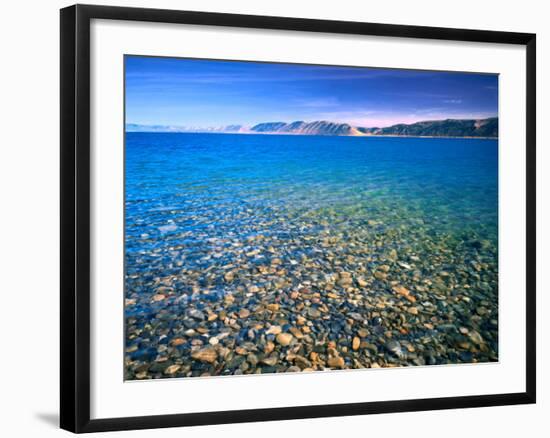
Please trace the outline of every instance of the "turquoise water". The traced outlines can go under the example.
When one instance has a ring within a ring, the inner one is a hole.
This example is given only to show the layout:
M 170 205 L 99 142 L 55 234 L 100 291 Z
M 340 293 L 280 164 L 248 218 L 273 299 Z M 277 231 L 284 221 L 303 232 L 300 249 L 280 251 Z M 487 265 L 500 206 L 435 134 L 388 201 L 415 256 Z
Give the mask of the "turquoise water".
M 485 139 L 452 139 L 168 133 L 126 133 L 125 167 L 126 298 L 132 303 L 126 309 L 129 327 L 144 326 L 157 317 L 160 310 L 184 314 L 191 306 L 203 311 L 229 294 L 238 297 L 255 285 L 266 291 L 266 299 L 284 303 L 287 294 L 305 285 L 324 296 L 327 276 L 343 270 L 368 278 L 361 294 L 393 299 L 392 288 L 398 282 L 417 292 L 418 302 L 431 300 L 438 307 L 437 318 L 446 323 L 452 320 L 486 334 L 483 351 L 494 361 L 497 349 L 496 316 L 497 309 L 498 163 L 498 141 Z M 432 354 L 436 363 L 476 361 L 476 351 L 456 349 L 454 354 Z M 460 292 L 469 298 L 442 308 L 430 292 L 448 297 Z M 255 271 L 269 264 L 282 267 L 277 279 L 256 277 Z M 372 276 L 382 262 L 391 267 L 387 281 Z M 415 344 L 426 331 L 408 329 L 404 341 Z M 472 323 L 469 319 L 480 305 L 492 316 Z M 333 339 L 340 339 L 332 332 L 314 324 L 313 333 Z M 422 328 L 435 318 L 433 309 L 417 321 Z M 159 285 L 169 288 L 158 301 L 150 298 L 159 292 Z M 294 300 L 289 298 L 287 321 L 292 322 Z M 127 343 L 143 339 L 129 329 Z M 236 280 L 223 280 L 229 270 L 236 272 Z M 221 332 L 221 326 L 208 327 L 209 335 Z M 355 307 L 364 313 L 368 306 L 363 302 Z M 153 336 L 148 340 L 157 346 L 161 338 Z M 173 324 L 162 333 L 177 333 Z M 354 306 L 357 300 L 347 299 L 345 306 Z M 372 333 L 374 343 L 382 333 Z M 389 320 L 386 329 L 398 324 Z M 246 297 L 240 307 L 250 305 Z
M 241 237 L 261 232 L 271 234 L 285 231 L 290 224 L 281 224 L 281 231 L 271 225 L 270 216 L 320 214 L 323 209 L 340 220 L 365 218 L 408 223 L 420 218 L 435 231 L 474 231 L 489 239 L 496 239 L 498 216 L 498 145 L 496 140 L 302 136 L 160 133 L 128 133 L 126 151 L 126 241 L 128 255 L 149 246 L 159 248 L 178 241 L 178 237 L 190 232 L 217 235 L 238 232 Z M 149 236 L 145 243 L 142 234 Z M 200 244 L 195 250 L 201 252 Z

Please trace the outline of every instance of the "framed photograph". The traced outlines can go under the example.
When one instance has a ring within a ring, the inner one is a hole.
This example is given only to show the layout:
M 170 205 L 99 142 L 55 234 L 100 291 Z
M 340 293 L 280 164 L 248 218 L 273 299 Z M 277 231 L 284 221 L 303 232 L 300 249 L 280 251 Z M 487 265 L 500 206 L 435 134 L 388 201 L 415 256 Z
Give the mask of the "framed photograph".
M 74 432 L 87 432 L 535 403 L 535 38 L 533 34 L 163 10 L 78 5 L 61 11 L 61 427 Z

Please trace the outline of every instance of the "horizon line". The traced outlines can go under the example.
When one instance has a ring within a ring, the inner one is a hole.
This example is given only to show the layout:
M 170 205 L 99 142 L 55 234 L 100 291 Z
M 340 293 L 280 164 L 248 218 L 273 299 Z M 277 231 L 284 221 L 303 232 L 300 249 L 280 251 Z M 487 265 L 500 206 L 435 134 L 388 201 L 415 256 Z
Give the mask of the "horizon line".
M 125 134 L 200 134 L 238 135 L 260 135 L 283 136 L 298 136 L 321 137 L 329 137 L 333 136 L 344 137 L 375 137 L 398 138 L 421 138 L 444 139 L 461 139 L 484 140 L 499 140 L 498 136 L 494 137 L 488 136 L 460 136 L 430 135 L 432 136 L 424 135 L 384 134 L 368 134 L 356 135 L 334 134 L 314 134 L 287 132 L 266 132 L 236 131 L 232 132 L 224 131 L 129 131 L 125 130 Z
M 424 119 L 413 122 L 399 122 L 384 126 L 370 126 L 360 125 L 349 122 L 339 122 L 326 119 L 311 119 L 313 120 L 298 119 L 289 121 L 277 120 L 263 121 L 251 124 L 229 123 L 221 125 L 199 126 L 194 126 L 182 124 L 145 123 L 125 122 L 125 127 L 132 125 L 145 127 L 172 128 L 195 129 L 199 129 L 203 130 L 208 129 L 220 129 L 230 127 L 251 128 L 263 124 L 281 123 L 290 124 L 299 122 L 308 124 L 320 122 L 344 125 L 347 125 L 353 128 L 374 129 L 382 129 L 394 127 L 400 125 L 404 125 L 409 126 L 421 123 L 451 121 L 466 121 L 473 120 L 478 121 L 482 120 L 497 119 L 499 118 L 498 114 L 493 116 L 481 117 L 455 118 L 451 117 Z

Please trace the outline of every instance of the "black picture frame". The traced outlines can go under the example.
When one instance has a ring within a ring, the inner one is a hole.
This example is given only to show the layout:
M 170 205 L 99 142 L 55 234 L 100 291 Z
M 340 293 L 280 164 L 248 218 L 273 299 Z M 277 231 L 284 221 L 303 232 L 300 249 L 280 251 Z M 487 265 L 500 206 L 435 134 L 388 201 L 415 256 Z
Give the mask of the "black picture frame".
M 536 34 L 337 21 L 167 10 L 85 5 L 74 5 L 61 10 L 60 70 L 61 98 L 61 277 L 60 422 L 61 428 L 77 433 L 229 423 L 403 412 L 536 403 L 536 256 L 535 241 L 536 193 L 535 189 L 536 131 Z M 526 218 L 527 265 L 526 270 L 526 391 L 515 393 L 358 403 L 194 413 L 117 418 L 90 419 L 90 143 L 90 23 L 92 19 L 123 20 L 162 23 L 173 23 L 361 35 L 512 44 L 526 46 L 526 155 L 527 169 Z

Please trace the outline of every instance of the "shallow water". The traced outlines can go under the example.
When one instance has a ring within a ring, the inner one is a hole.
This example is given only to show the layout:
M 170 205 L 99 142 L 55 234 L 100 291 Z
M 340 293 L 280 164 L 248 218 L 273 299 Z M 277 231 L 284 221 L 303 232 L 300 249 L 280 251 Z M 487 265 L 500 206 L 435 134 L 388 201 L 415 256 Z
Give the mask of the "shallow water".
M 370 336 L 360 336 L 363 344 L 383 344 L 397 338 L 372 329 L 372 319 L 381 318 L 383 328 L 401 333 L 402 347 L 421 344 L 427 328 L 444 348 L 446 353 L 428 355 L 437 363 L 496 360 L 498 338 L 495 320 L 498 308 L 497 272 L 498 200 L 498 141 L 481 139 L 455 139 L 164 133 L 126 133 L 125 176 L 127 339 L 127 378 L 204 375 L 243 372 L 279 372 L 294 365 L 283 358 L 289 353 L 281 346 L 276 366 L 232 367 L 224 348 L 232 350 L 247 342 L 262 347 L 271 338 L 264 332 L 279 319 L 290 326 L 307 307 L 322 308 L 324 315 L 318 323 L 309 321 L 313 345 L 332 340 L 347 347 L 336 355 L 345 357 L 345 367 L 356 368 L 377 362 L 381 366 L 422 364 L 427 354 L 392 355 L 392 345 L 372 354 L 348 356 L 358 324 L 349 328 L 344 315 L 359 312 Z M 209 313 L 237 313 L 240 308 L 250 309 L 253 316 L 216 344 L 217 361 L 193 361 L 189 357 L 212 337 L 227 332 L 231 324 L 217 319 L 210 324 L 197 318 L 196 325 L 205 333 L 184 337 L 183 347 L 158 347 L 194 327 L 186 315 L 190 308 Z M 392 289 L 404 284 L 417 299 L 420 312 L 412 322 L 396 315 L 406 306 Z M 434 319 L 464 327 L 464 336 L 474 347 L 456 347 L 457 340 L 432 327 Z M 181 365 L 177 372 L 144 371 L 146 363 L 157 361 Z M 378 313 L 372 300 L 387 301 L 395 316 Z M 263 310 L 267 303 L 278 303 L 282 309 L 274 315 Z M 484 333 L 483 343 L 473 341 L 466 330 Z M 306 354 L 309 347 L 293 340 L 291 346 Z M 306 288 L 305 298 L 292 298 L 292 292 Z M 382 264 L 392 269 L 384 275 L 374 275 Z M 352 284 L 338 276 L 341 271 L 351 273 Z M 468 320 L 480 306 L 481 320 Z M 442 307 L 434 295 L 450 297 Z M 343 296 L 327 299 L 327 290 Z M 242 330 L 256 330 L 252 339 Z M 159 311 L 169 315 L 159 320 Z M 144 325 L 151 332 L 144 337 Z M 412 323 L 414 330 L 402 327 Z

